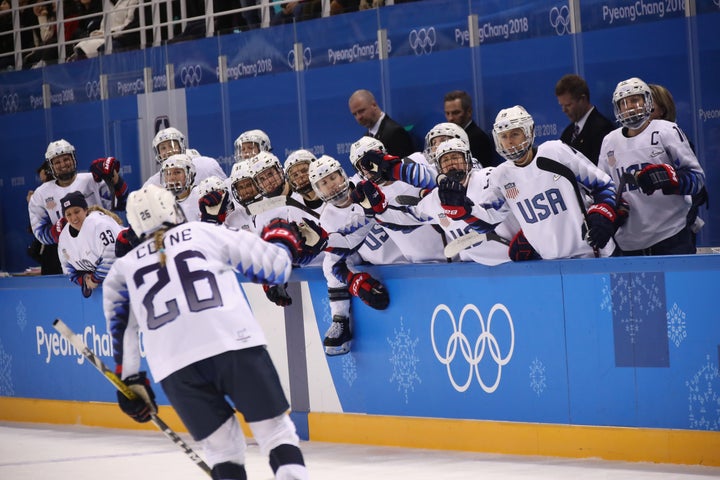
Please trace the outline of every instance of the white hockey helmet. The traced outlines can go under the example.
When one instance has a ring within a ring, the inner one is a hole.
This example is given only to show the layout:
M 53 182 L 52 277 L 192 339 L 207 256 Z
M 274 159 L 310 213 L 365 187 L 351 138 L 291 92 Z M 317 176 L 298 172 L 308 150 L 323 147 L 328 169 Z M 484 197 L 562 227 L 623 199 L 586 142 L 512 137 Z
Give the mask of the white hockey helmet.
M 638 129 L 649 119 L 653 109 L 653 104 L 652 93 L 648 85 L 639 78 L 634 77 L 618 83 L 614 92 L 612 100 L 616 121 L 625 127 L 633 129 Z M 628 98 L 637 95 L 642 96 L 644 101 L 643 105 L 628 103 Z
M 337 160 L 327 155 L 323 155 L 319 158 L 310 164 L 309 175 L 310 182 L 313 189 L 321 200 L 334 204 L 343 203 L 347 198 L 349 194 L 350 184 L 348 177 L 341 165 Z M 322 180 L 336 172 L 340 175 L 339 181 L 328 187 L 320 184 Z
M 187 146 L 185 136 L 177 129 L 173 127 L 168 127 L 157 132 L 152 142 L 152 146 L 156 162 L 161 163 L 166 159 L 173 154 L 186 153 Z M 161 153 L 160 150 L 160 145 L 165 143 L 168 142 L 170 148 Z
M 195 184 L 196 170 L 192 160 L 187 154 L 173 154 L 162 162 L 161 173 L 161 183 L 163 187 L 171 191 L 177 196 L 181 195 L 186 192 L 192 189 Z M 185 179 L 181 181 L 170 180 L 170 182 L 167 177 L 172 169 L 182 169 L 185 173 Z
M 447 159 L 446 155 L 452 153 L 458 153 L 463 156 L 464 163 L 464 167 L 462 171 L 465 175 L 460 176 L 457 180 L 462 180 L 472 168 L 472 156 L 470 152 L 468 144 L 459 138 L 452 138 L 442 142 L 436 147 L 434 156 L 436 169 L 439 174 L 448 174 L 451 170 L 460 171 L 456 168 L 450 169 L 441 167 L 444 162 L 447 168 Z
M 304 149 L 300 149 L 291 153 L 287 158 L 284 164 L 284 172 L 289 184 L 293 190 L 301 194 L 305 194 L 313 190 L 306 175 L 300 174 L 294 167 L 298 165 L 307 164 L 309 168 L 309 164 L 317 159 L 313 153 Z
M 236 162 L 248 159 L 260 152 L 270 152 L 272 149 L 271 143 L 268 135 L 264 131 L 257 129 L 249 130 L 242 133 L 237 137 L 234 143 L 234 157 Z M 242 145 L 245 143 L 253 143 L 257 145 L 257 152 L 250 154 L 243 154 L 242 149 Z
M 45 159 L 51 170 L 52 174 L 56 179 L 63 180 L 70 180 L 77 172 L 76 152 L 74 146 L 64 139 L 60 139 L 49 143 L 45 153 Z M 52 159 L 62 155 L 70 155 L 73 161 L 73 165 L 72 169 L 66 172 L 58 174 L 53 164 Z
M 179 224 L 185 222 L 185 217 L 174 196 L 171 192 L 156 185 L 150 184 L 141 189 L 130 193 L 127 200 L 126 213 L 128 222 L 136 234 L 141 238 L 151 234 L 160 228 Z
M 497 152 L 504 158 L 508 160 L 515 161 L 524 157 L 527 152 L 532 148 L 534 141 L 534 121 L 531 115 L 521 106 L 517 105 L 509 108 L 500 110 L 495 120 L 493 127 L 493 139 L 495 143 Z M 522 129 L 526 139 L 519 145 L 504 149 L 499 135 L 518 128 Z
M 258 190 L 265 196 L 274 196 L 283 190 L 286 178 L 280 160 L 273 154 L 267 151 L 263 151 L 248 160 L 253 178 Z M 264 178 L 257 178 L 262 174 L 269 170 L 275 171 L 281 180 L 278 185 L 268 188 L 267 179 L 267 174 L 261 176 Z
M 242 161 L 234 164 L 230 176 L 230 190 L 235 201 L 239 204 L 246 206 L 256 201 L 260 200 L 262 196 L 253 179 L 252 171 L 248 161 Z M 249 192 L 255 192 L 244 197 L 238 190 L 238 182 L 244 182 L 243 185 L 247 186 L 242 190 Z
M 369 180 L 378 183 L 379 177 L 379 172 L 369 176 L 366 172 L 361 169 L 359 163 L 361 159 L 368 151 L 379 150 L 384 154 L 388 154 L 386 148 L 381 141 L 373 137 L 367 136 L 363 136 L 355 142 L 350 145 L 350 161 L 354 168 L 363 179 Z
M 433 146 L 433 140 L 439 137 L 446 137 L 445 140 L 455 138 L 462 140 L 469 146 L 469 139 L 467 134 L 464 129 L 456 124 L 449 122 L 443 122 L 435 125 L 433 128 L 429 130 L 425 137 L 425 143 L 424 154 L 429 161 L 434 161 L 434 153 L 436 145 Z

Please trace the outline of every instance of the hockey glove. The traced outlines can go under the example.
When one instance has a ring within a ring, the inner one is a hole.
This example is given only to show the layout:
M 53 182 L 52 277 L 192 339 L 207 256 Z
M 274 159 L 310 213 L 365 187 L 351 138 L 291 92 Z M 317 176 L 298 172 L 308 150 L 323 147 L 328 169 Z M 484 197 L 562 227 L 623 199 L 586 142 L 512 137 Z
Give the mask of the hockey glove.
M 609 205 L 605 203 L 598 203 L 589 207 L 587 213 L 587 219 L 588 231 L 586 237 L 586 241 L 591 247 L 600 249 L 605 247 L 616 229 L 615 224 L 617 217 L 615 210 Z
M 616 213 L 615 228 L 616 230 L 622 226 L 626 223 L 630 212 L 630 206 L 626 200 L 622 199 L 618 199 L 616 207 Z
M 298 265 L 303 266 L 309 263 L 327 248 L 328 242 L 328 234 L 319 224 L 308 218 L 304 218 L 302 222 L 297 225 L 300 232 L 304 239 L 303 253 L 298 260 Z
M 117 237 L 115 245 L 115 254 L 118 259 L 124 256 L 128 253 L 136 246 L 140 243 L 140 239 L 137 236 L 132 228 L 128 227 L 127 229 L 120 231 Z
M 386 181 L 400 180 L 400 169 L 403 161 L 397 156 L 388 155 L 379 150 L 370 150 L 363 155 L 359 161 L 361 168 L 366 171 L 378 174 L 380 178 Z
M 261 238 L 266 241 L 281 245 L 287 250 L 294 265 L 299 265 L 299 262 L 303 259 L 304 255 L 305 242 L 303 237 L 295 223 L 281 218 L 275 218 L 268 223 L 263 229 L 261 233 Z
M 441 174 L 438 179 L 438 191 L 440 202 L 446 216 L 454 220 L 464 220 L 471 217 L 471 211 L 474 204 L 466 195 L 466 188 L 461 182 L 454 180 L 449 177 Z
M 115 157 L 107 157 L 105 158 L 99 158 L 93 161 L 90 166 L 90 171 L 95 182 L 104 181 L 110 185 L 114 185 L 114 174 L 119 173 L 120 163 Z
M 59 240 L 60 235 L 63 229 L 67 223 L 67 219 L 65 217 L 61 217 L 50 229 L 50 234 L 53 239 L 55 244 L 57 244 Z
M 387 308 L 389 304 L 389 295 L 385 287 L 379 281 L 375 279 L 369 274 L 365 272 L 353 273 L 347 278 L 348 290 L 352 295 L 358 297 L 367 305 L 376 310 L 383 310 Z
M 137 374 L 130 376 L 122 381 L 136 394 L 136 398 L 131 400 L 124 395 L 121 391 L 117 391 L 117 397 L 119 405 L 122 411 L 137 422 L 142 423 L 148 422 L 153 414 L 157 414 L 157 406 L 155 402 L 155 395 L 146 376 L 146 372 L 142 371 Z
M 372 182 L 367 180 L 364 180 L 359 183 L 356 188 L 352 190 L 350 197 L 353 202 L 359 204 L 364 210 L 366 216 L 373 217 L 377 214 L 383 213 L 388 208 L 388 203 L 384 194 L 378 186 Z
M 81 273 L 78 277 L 76 281 L 81 288 L 81 290 L 83 297 L 88 298 L 92 295 L 93 290 L 98 287 L 101 281 L 95 277 L 91 272 L 77 272 Z
M 541 257 L 528 241 L 521 229 L 513 238 L 510 243 L 508 252 L 509 258 L 514 261 L 540 260 Z
M 209 192 L 199 199 L 199 207 L 201 214 L 201 221 L 210 223 L 219 224 L 224 223 L 227 215 L 229 196 L 226 191 L 215 190 Z
M 263 284 L 262 286 L 267 298 L 272 302 L 280 307 L 284 307 L 288 306 L 292 304 L 292 299 L 289 295 L 286 290 L 287 284 L 281 285 L 271 285 Z
M 665 194 L 674 194 L 679 192 L 679 184 L 676 170 L 672 166 L 665 164 L 653 164 L 645 167 L 640 171 L 636 173 L 636 178 L 637 184 L 644 194 L 650 195 L 659 189 Z

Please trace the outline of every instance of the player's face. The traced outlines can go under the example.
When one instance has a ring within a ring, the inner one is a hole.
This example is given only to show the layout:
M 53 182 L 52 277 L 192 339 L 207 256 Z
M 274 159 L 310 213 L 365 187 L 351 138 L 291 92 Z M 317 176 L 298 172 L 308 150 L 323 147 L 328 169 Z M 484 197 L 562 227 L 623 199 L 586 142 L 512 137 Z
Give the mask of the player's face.
M 55 157 L 51 160 L 52 166 L 56 176 L 61 177 L 65 174 L 68 174 L 73 172 L 75 168 L 75 162 L 71 154 L 63 154 Z
M 87 210 L 81 207 L 74 206 L 68 207 L 65 211 L 65 217 L 70 225 L 77 230 L 80 230 L 84 221 L 87 216 Z
M 237 181 L 234 185 L 239 198 L 243 201 L 248 201 L 256 197 L 259 193 L 255 184 L 251 178 L 247 178 Z
M 638 110 L 644 109 L 645 104 L 645 100 L 642 94 L 632 95 L 624 98 L 618 101 L 618 107 L 621 113 L 625 113 L 629 111 Z
M 444 111 L 447 122 L 453 123 L 462 127 L 463 127 L 471 120 L 471 110 L 467 110 L 463 109 L 460 99 L 455 99 L 444 103 Z
M 243 142 L 241 145 L 241 155 L 243 159 L 249 159 L 260 153 L 260 149 L 258 145 L 254 142 Z
M 567 115 L 571 122 L 578 122 L 585 114 L 589 107 L 589 102 L 586 96 L 582 94 L 579 98 L 575 98 L 569 93 L 565 93 L 558 96 L 558 103 L 561 107 L 564 113 Z
M 522 128 L 517 128 L 502 132 L 498 135 L 500 139 L 502 146 L 505 150 L 510 150 L 514 147 L 520 146 L 526 139 L 525 133 Z
M 294 165 L 289 169 L 287 173 L 289 181 L 294 190 L 299 190 L 309 185 L 309 162 L 302 162 Z
M 169 189 L 174 190 L 179 190 L 185 185 L 186 179 L 186 174 L 185 169 L 181 168 L 169 168 L 164 171 L 165 184 Z
M 439 158 L 438 166 L 439 164 L 440 173 L 446 174 L 453 170 L 460 171 L 467 171 L 467 164 L 466 157 L 460 152 L 448 152 Z
M 284 183 L 284 179 L 279 172 L 278 169 L 273 167 L 274 168 L 267 168 L 257 174 L 254 178 L 257 185 L 263 193 L 272 192 L 280 187 Z
M 345 188 L 345 178 L 338 171 L 334 171 L 319 180 L 316 184 L 316 186 L 325 198 L 330 198 Z
M 436 149 L 439 144 L 446 140 L 450 139 L 452 137 L 441 135 L 435 137 L 431 139 L 430 144 L 430 149 L 431 155 L 434 155 Z
M 166 159 L 170 156 L 176 154 L 183 153 L 182 148 L 180 144 L 177 140 L 167 140 L 158 144 L 158 154 L 162 160 Z

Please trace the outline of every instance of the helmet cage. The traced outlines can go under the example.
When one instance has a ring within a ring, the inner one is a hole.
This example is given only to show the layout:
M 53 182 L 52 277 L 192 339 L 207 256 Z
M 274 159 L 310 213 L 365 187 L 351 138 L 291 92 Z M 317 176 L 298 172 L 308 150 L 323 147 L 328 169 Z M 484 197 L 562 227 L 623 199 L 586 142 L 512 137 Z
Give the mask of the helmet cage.
M 285 174 L 279 159 L 273 154 L 265 151 L 258 154 L 249 160 L 250 169 L 251 171 L 253 180 L 258 190 L 263 196 L 270 197 L 277 195 L 282 192 L 286 181 Z M 271 169 L 275 170 L 279 176 L 281 180 L 280 184 L 272 190 L 268 190 L 263 187 L 262 183 L 258 178 L 262 173 Z
M 246 206 L 261 199 L 262 195 L 254 182 L 249 162 L 243 161 L 234 164 L 231 172 L 230 181 L 230 190 L 234 199 L 238 204 Z M 244 180 L 249 180 L 255 191 L 255 196 L 247 198 L 242 198 L 240 194 L 238 193 L 236 184 Z
M 639 78 L 634 77 L 629 79 L 619 82 L 613 94 L 613 105 L 616 121 L 623 126 L 632 129 L 639 129 L 650 117 L 654 106 L 651 91 L 647 84 Z M 630 98 L 638 95 L 643 97 L 644 103 L 642 106 L 634 106 L 623 111 L 621 107 L 627 105 Z
M 515 161 L 523 158 L 532 147 L 534 140 L 534 121 L 531 115 L 521 106 L 515 106 L 510 108 L 501 110 L 498 114 L 493 129 L 493 139 L 495 143 L 497 152 L 504 158 L 508 160 Z M 513 146 L 507 148 L 503 147 L 501 139 L 501 134 L 518 128 L 522 129 L 526 139 L 519 145 Z
M 253 143 L 257 145 L 259 152 L 270 152 L 272 148 L 268 135 L 264 131 L 257 129 L 249 130 L 240 134 L 236 139 L 234 143 L 234 157 L 236 162 L 238 162 L 249 159 L 256 155 L 246 156 L 242 154 L 242 145 L 245 143 Z
M 468 145 L 462 140 L 458 138 L 451 138 L 440 143 L 435 150 L 435 157 L 434 161 L 438 174 L 447 174 L 451 171 L 446 171 L 441 167 L 442 163 L 442 157 L 449 153 L 457 152 L 463 155 L 465 166 L 464 171 L 466 175 L 472 168 L 472 157 Z
M 56 141 L 51 142 L 48 146 L 45 153 L 45 158 L 54 178 L 62 181 L 71 179 L 77 172 L 77 167 L 76 152 L 74 146 L 64 139 L 61 139 Z M 70 155 L 72 158 L 73 165 L 71 170 L 62 174 L 56 171 L 52 159 L 63 155 Z
M 194 164 L 187 154 L 174 154 L 163 161 L 161 169 L 161 183 L 164 188 L 171 191 L 177 196 L 181 195 L 186 192 L 190 191 L 195 184 L 195 180 L 196 172 Z M 170 169 L 183 169 L 185 172 L 185 178 L 184 182 L 180 181 L 169 181 L 166 177 Z
M 382 142 L 374 137 L 364 136 L 359 139 L 350 146 L 350 161 L 354 168 L 361 178 L 377 183 L 382 183 L 379 172 L 366 172 L 361 168 L 359 163 L 361 158 L 369 151 L 376 150 L 380 150 L 383 154 L 387 154 L 387 150 Z
M 459 139 L 465 142 L 469 147 L 469 138 L 464 129 L 456 124 L 449 122 L 444 122 L 436 125 L 425 135 L 425 147 L 423 152 L 429 161 L 434 161 L 434 152 L 432 144 L 434 139 L 441 136 L 446 137 L 446 140 L 453 138 Z
M 162 162 L 174 154 L 185 153 L 187 148 L 185 137 L 179 130 L 173 127 L 169 127 L 159 131 L 153 139 L 152 144 L 156 162 L 162 164 Z M 168 152 L 160 153 L 160 145 L 166 142 L 170 142 L 173 153 L 168 154 Z
M 349 178 L 338 161 L 330 156 L 323 155 L 316 161 L 311 163 L 309 174 L 309 178 L 313 189 L 321 200 L 336 205 L 346 200 L 348 196 L 350 187 Z M 341 182 L 330 192 L 323 192 L 319 184 L 321 180 L 336 172 L 342 176 Z
M 312 187 L 306 175 L 302 177 L 305 181 L 299 184 L 293 177 L 297 177 L 292 172 L 295 167 L 302 164 L 308 164 L 308 168 L 311 162 L 316 160 L 316 158 L 310 151 L 301 149 L 294 152 L 289 155 L 284 164 L 284 172 L 288 182 L 293 190 L 301 194 L 306 194 L 312 191 Z

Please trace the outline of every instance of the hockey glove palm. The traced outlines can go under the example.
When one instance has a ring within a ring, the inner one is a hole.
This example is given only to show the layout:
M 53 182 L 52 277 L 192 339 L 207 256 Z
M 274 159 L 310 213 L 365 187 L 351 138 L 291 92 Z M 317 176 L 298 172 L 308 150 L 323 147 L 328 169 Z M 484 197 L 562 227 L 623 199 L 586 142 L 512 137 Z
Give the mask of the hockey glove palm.
M 83 297 L 88 298 L 92 295 L 93 290 L 98 287 L 101 281 L 94 276 L 92 272 L 78 272 L 82 274 L 77 278 L 76 282 L 80 286 Z
M 657 190 L 662 190 L 663 194 L 674 194 L 679 192 L 679 183 L 676 170 L 672 166 L 665 164 L 653 164 L 645 167 L 639 172 L 636 175 L 637 184 L 644 194 L 650 195 Z
M 388 204 L 387 199 L 382 191 L 377 185 L 370 181 L 364 180 L 358 184 L 356 188 L 351 192 L 350 197 L 353 202 L 359 204 L 364 210 L 366 216 L 372 217 L 386 211 Z
M 59 237 L 63 229 L 67 223 L 67 219 L 65 217 L 61 217 L 50 229 L 50 233 L 56 245 L 59 241 Z
M 402 160 L 396 156 L 386 154 L 379 150 L 370 150 L 363 155 L 359 161 L 359 163 L 363 170 L 378 174 L 380 178 L 386 181 L 400 180 L 400 169 L 402 164 Z
M 225 221 L 227 214 L 229 196 L 226 191 L 215 190 L 209 192 L 199 199 L 199 207 L 201 214 L 201 221 L 210 223 L 221 224 Z
M 285 307 L 292 304 L 292 299 L 286 289 L 288 284 L 280 285 L 271 285 L 263 284 L 262 286 L 267 298 L 272 302 L 281 307 Z
M 137 422 L 142 423 L 148 422 L 152 417 L 152 415 L 157 413 L 157 406 L 155 402 L 155 395 L 146 376 L 146 372 L 142 371 L 137 374 L 130 376 L 123 381 L 137 396 L 133 399 L 129 399 L 120 391 L 116 392 L 119 405 L 122 411 Z
M 461 182 L 454 180 L 449 177 L 444 175 L 440 175 L 438 181 L 438 191 L 440 202 L 446 216 L 454 220 L 464 220 L 471 217 L 471 211 L 474 204 L 466 195 L 466 188 Z
M 297 225 L 300 232 L 304 239 L 303 253 L 298 260 L 298 265 L 302 266 L 308 264 L 318 255 L 324 251 L 328 244 L 328 234 L 319 224 L 308 218 L 304 218 L 302 222 Z
M 616 230 L 617 215 L 614 209 L 609 205 L 605 203 L 599 203 L 593 205 L 588 208 L 587 215 L 587 219 L 588 231 L 586 236 L 586 240 L 591 247 L 596 248 L 604 248 Z
M 510 243 L 508 253 L 509 257 L 512 261 L 516 261 L 539 260 L 541 257 L 526 238 L 522 230 L 520 230 L 513 238 Z
M 275 218 L 268 223 L 263 229 L 261 233 L 261 238 L 268 242 L 278 244 L 284 247 L 288 252 L 294 265 L 298 265 L 304 256 L 305 241 L 300 231 L 295 223 L 281 218 Z

